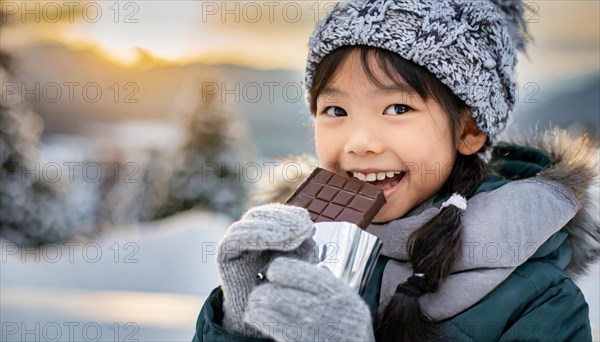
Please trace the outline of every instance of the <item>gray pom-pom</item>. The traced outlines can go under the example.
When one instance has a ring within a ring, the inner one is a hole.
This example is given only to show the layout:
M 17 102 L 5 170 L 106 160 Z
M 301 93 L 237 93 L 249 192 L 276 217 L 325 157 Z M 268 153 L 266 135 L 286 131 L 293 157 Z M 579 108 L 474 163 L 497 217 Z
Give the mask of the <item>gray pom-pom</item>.
M 527 21 L 525 18 L 525 9 L 534 10 L 520 0 L 489 0 L 502 10 L 506 17 L 508 26 L 508 31 L 514 43 L 515 48 L 521 51 L 525 52 L 528 44 L 532 39 L 527 29 Z

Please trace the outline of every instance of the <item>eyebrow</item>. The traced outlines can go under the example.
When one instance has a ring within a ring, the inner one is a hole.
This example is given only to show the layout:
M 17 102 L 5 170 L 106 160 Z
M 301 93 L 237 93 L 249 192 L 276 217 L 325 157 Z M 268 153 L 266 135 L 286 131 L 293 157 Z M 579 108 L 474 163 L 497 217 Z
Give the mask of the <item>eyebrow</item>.
M 416 94 L 416 92 L 413 88 L 406 84 L 394 84 L 389 86 L 381 87 L 380 86 L 379 91 L 386 93 L 401 92 L 406 93 L 412 95 L 412 94 Z M 369 95 L 373 95 L 375 94 L 371 94 Z
M 345 92 L 341 91 L 335 87 L 331 85 L 326 85 L 321 91 L 319 95 L 319 97 L 324 96 L 332 96 L 339 95 L 343 97 L 347 97 L 348 96 Z
M 387 94 L 397 92 L 401 92 L 410 95 L 416 94 L 416 91 L 411 87 L 406 84 L 397 84 L 393 83 L 395 84 L 385 86 L 383 87 L 379 87 L 368 95 L 371 96 L 376 94 L 374 93 L 382 92 Z M 320 92 L 319 97 L 324 95 L 325 96 L 333 96 L 337 95 L 343 97 L 348 97 L 348 94 L 334 86 L 330 85 L 326 85 Z

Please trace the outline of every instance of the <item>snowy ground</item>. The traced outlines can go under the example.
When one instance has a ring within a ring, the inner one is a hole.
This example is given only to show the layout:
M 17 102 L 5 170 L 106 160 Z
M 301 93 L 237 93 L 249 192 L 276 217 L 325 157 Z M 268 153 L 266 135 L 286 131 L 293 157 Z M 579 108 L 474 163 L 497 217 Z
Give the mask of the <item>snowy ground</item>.
M 193 337 L 196 319 L 206 295 L 219 283 L 214 256 L 217 243 L 230 223 L 226 217 L 204 212 L 186 212 L 171 218 L 130 228 L 127 233 L 116 232 L 96 241 L 75 241 L 71 244 L 50 245 L 36 252 L 29 250 L 16 251 L 12 245 L 1 239 L 0 300 L 1 341 L 189 341 Z M 599 342 L 600 310 L 600 295 L 599 290 L 600 264 L 595 264 L 589 277 L 578 281 L 590 305 L 590 318 L 596 328 L 594 340 Z
M 12 245 L 2 239 L 2 261 L 0 269 L 0 294 L 2 327 L 0 341 L 190 341 L 194 333 L 196 319 L 205 297 L 219 283 L 214 254 L 216 244 L 230 223 L 225 217 L 203 212 L 187 212 L 168 219 L 135 227 L 126 232 L 114 233 L 94 242 L 82 241 L 47 246 L 36 253 L 32 250 L 17 252 Z

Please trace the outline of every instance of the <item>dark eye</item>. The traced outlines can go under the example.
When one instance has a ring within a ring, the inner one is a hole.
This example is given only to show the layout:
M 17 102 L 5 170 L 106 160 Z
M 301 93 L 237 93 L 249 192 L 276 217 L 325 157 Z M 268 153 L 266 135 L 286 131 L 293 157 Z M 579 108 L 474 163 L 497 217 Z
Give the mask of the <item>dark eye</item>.
M 347 114 L 345 110 L 343 108 L 335 106 L 329 106 L 331 107 L 327 107 L 324 112 L 327 115 L 336 117 L 343 116 L 347 116 Z
M 408 106 L 400 104 L 393 104 L 395 105 L 391 105 L 385 109 L 384 114 L 396 115 L 401 114 L 408 112 L 411 108 Z

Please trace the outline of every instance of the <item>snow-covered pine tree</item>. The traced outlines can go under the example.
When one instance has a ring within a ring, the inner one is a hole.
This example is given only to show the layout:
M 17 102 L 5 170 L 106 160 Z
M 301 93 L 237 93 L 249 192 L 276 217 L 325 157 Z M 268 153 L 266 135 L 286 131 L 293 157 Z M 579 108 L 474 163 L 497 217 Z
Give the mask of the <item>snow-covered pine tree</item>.
M 168 183 L 168 188 L 166 198 L 156 212 L 155 218 L 162 218 L 187 209 L 200 208 L 216 211 L 237 219 L 245 208 L 248 190 L 250 185 L 242 173 L 245 169 L 250 149 L 242 143 L 245 139 L 245 134 L 239 122 L 232 119 L 231 114 L 215 95 L 201 93 L 196 108 L 187 120 L 187 141 L 180 152 L 175 156 L 172 175 Z
M 66 240 L 77 234 L 88 233 L 94 229 L 96 208 L 99 200 L 95 184 L 75 175 L 82 175 L 81 170 L 75 167 L 73 180 L 64 175 L 49 181 L 42 173 L 45 164 L 39 158 L 40 139 L 43 129 L 43 120 L 33 109 L 33 105 L 25 100 L 9 70 L 9 57 L 4 51 L 0 51 L 0 75 L 3 85 L 0 89 L 0 155 L 0 236 L 20 245 L 38 245 Z M 10 83 L 16 87 L 7 87 Z

